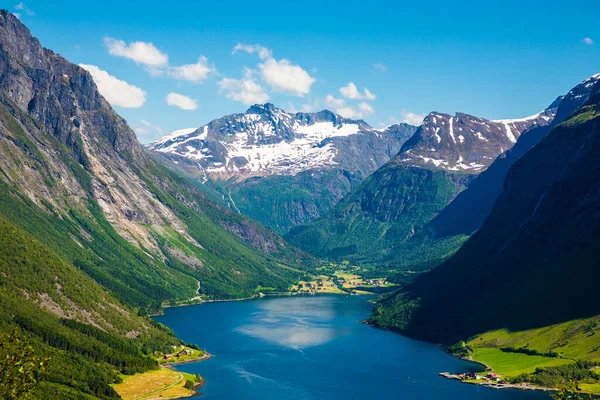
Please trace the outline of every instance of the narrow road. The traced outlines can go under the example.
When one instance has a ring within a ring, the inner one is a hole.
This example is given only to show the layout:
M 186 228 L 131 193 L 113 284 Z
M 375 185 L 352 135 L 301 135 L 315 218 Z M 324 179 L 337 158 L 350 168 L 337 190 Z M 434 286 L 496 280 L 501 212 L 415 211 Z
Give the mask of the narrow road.
M 178 377 L 177 381 L 170 385 L 153 391 L 144 395 L 139 396 L 134 398 L 134 400 L 140 400 L 149 398 L 149 397 L 160 393 L 176 386 L 181 383 L 184 378 L 183 374 L 179 374 L 179 379 Z

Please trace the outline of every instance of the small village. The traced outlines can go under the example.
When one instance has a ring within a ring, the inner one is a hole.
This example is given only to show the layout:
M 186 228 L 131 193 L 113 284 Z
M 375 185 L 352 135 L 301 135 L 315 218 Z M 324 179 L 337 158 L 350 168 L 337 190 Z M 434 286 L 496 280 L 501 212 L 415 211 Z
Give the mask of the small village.
M 157 352 L 154 352 L 154 356 L 157 360 L 159 364 L 184 363 L 194 361 L 198 361 L 202 359 L 206 359 L 208 354 L 205 351 L 191 348 L 183 345 L 178 346 L 172 345 L 174 352 L 165 354 Z
M 506 389 L 539 390 L 546 391 L 547 389 L 538 387 L 527 383 L 512 384 L 503 378 L 502 376 L 492 372 L 468 372 L 451 374 L 447 372 L 441 372 L 439 375 L 445 378 L 450 379 L 458 380 L 464 383 L 480 385 L 495 389 Z
M 360 268 L 355 266 L 343 266 L 346 268 L 340 269 L 341 265 L 333 264 L 318 269 L 321 274 L 311 277 L 311 279 L 301 280 L 296 284 L 290 287 L 291 292 L 303 294 L 322 294 L 326 293 L 333 294 L 351 294 L 355 295 L 379 293 L 386 288 L 397 286 L 389 282 L 384 278 L 364 278 L 359 274 L 362 272 Z

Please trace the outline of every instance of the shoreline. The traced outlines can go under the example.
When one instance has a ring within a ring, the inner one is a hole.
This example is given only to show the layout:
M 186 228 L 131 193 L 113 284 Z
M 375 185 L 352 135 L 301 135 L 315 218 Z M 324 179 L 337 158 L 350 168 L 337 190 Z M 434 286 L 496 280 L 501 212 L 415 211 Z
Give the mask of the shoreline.
M 166 367 L 164 368 L 174 369 L 171 367 L 178 365 L 190 364 L 191 363 L 199 362 L 211 359 L 214 356 L 210 353 L 208 352 L 204 352 L 206 353 L 200 358 L 192 360 L 181 361 L 177 361 L 166 363 L 159 364 L 160 367 Z
M 190 360 L 178 362 L 174 362 L 159 364 L 159 367 L 169 369 L 175 371 L 177 371 L 174 366 L 194 363 L 204 361 L 212 358 L 214 356 L 210 353 L 206 352 L 203 357 L 195 360 Z M 199 391 L 206 383 L 206 379 L 201 376 L 201 381 L 194 384 L 192 388 L 193 392 L 190 396 L 186 396 L 174 398 L 171 400 L 183 400 L 201 396 L 204 395 Z
M 280 297 L 303 296 L 335 295 L 338 296 L 376 296 L 376 293 L 362 294 L 340 293 L 314 293 L 316 294 L 293 292 L 282 292 L 278 293 L 256 294 L 252 296 L 243 298 L 225 299 L 220 299 L 200 300 L 194 303 L 186 303 L 174 305 L 162 305 L 161 310 L 172 308 L 184 307 L 189 306 L 194 306 L 206 303 L 232 302 L 256 300 L 265 297 Z M 147 315 L 150 317 L 164 316 L 164 313 L 155 313 Z
M 486 387 L 490 389 L 511 389 L 526 390 L 550 392 L 554 392 L 558 389 L 529 385 L 521 386 L 523 385 L 510 384 L 500 385 L 496 383 L 484 381 L 482 382 L 474 382 L 461 379 L 457 374 L 453 374 L 446 372 L 440 372 L 438 375 L 447 379 L 456 380 L 463 384 L 477 385 L 482 387 Z M 390 331 L 409 338 L 433 344 L 442 348 L 449 355 L 458 359 L 479 365 L 484 368 L 484 372 L 493 371 L 493 368 L 481 361 L 475 360 L 470 357 L 468 358 L 458 356 L 453 354 L 448 351 L 448 346 L 442 344 L 429 342 L 406 335 L 396 329 L 384 328 L 372 323 L 367 320 L 362 320 L 359 322 L 369 326 L 378 329 Z
M 506 383 L 508 384 L 499 384 L 496 382 L 487 381 L 481 382 L 475 382 L 461 379 L 458 375 L 445 372 L 440 372 L 438 375 L 451 380 L 457 380 L 461 383 L 475 385 L 485 387 L 492 389 L 514 389 L 523 390 L 538 391 L 549 392 L 556 391 L 556 389 L 549 388 L 530 385 L 530 384 L 521 385 Z M 472 360 L 466 360 L 469 361 L 474 361 Z M 480 364 L 480 362 L 476 362 Z

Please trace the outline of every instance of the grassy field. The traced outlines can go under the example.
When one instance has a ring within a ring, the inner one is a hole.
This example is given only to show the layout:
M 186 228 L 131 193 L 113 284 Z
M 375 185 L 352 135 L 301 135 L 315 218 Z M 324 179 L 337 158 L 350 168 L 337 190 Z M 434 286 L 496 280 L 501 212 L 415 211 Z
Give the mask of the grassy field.
M 600 316 L 570 321 L 546 327 L 522 331 L 510 331 L 505 329 L 488 332 L 477 336 L 467 344 L 472 347 L 513 347 L 520 348 L 524 347 L 542 352 L 553 351 L 559 353 L 561 357 L 579 360 L 594 361 L 600 361 L 600 333 L 596 333 L 600 328 Z
M 533 356 L 519 353 L 512 353 L 504 352 L 499 349 L 493 348 L 474 348 L 472 358 L 477 361 L 483 362 L 494 370 L 495 373 L 509 377 L 513 377 L 525 373 L 533 373 L 537 367 L 548 367 L 574 363 L 574 361 L 566 359 L 546 357 L 537 355 Z
M 362 280 L 361 276 L 354 274 L 340 271 L 336 271 L 335 274 L 338 278 L 341 278 L 348 281 L 351 280 Z
M 468 341 L 466 345 L 473 350 L 472 359 L 487 364 L 497 373 L 509 377 L 513 377 L 523 374 L 533 374 L 529 377 L 535 377 L 534 371 L 538 368 L 556 367 L 561 365 L 577 363 L 577 361 L 600 362 L 600 336 L 597 332 L 600 328 L 600 316 L 575 320 L 540 328 L 521 331 L 514 331 L 503 329 L 488 332 L 476 336 Z M 600 394 L 600 381 L 596 382 L 587 378 L 578 382 L 578 386 L 586 393 Z M 535 351 L 539 353 L 555 353 L 559 357 L 548 357 L 540 355 L 529 355 L 521 353 L 504 352 L 499 349 L 507 347 Z
M 195 392 L 184 387 L 186 380 L 196 381 L 194 375 L 176 371 L 166 368 L 159 369 L 137 374 L 130 376 L 123 376 L 123 382 L 113 386 L 119 395 L 125 400 L 144 400 L 160 398 L 164 399 L 190 396 Z

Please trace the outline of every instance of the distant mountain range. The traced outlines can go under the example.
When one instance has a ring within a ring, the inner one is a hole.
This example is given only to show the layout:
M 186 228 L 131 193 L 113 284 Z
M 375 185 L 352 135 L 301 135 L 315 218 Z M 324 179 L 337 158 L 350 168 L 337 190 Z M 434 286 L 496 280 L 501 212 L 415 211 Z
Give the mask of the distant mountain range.
M 315 113 L 288 113 L 270 104 L 252 106 L 244 113 L 225 116 L 195 130 L 181 130 L 149 144 L 147 148 L 155 158 L 181 173 L 198 180 L 220 193 L 221 200 L 232 209 L 245 214 L 282 233 L 287 232 L 292 226 L 313 220 L 336 203 L 343 195 L 395 155 L 403 144 L 417 128 L 406 124 L 395 124 L 379 131 L 361 120 L 346 119 L 327 110 Z
M 461 113 L 452 116 L 436 112 L 430 113 L 416 132 L 402 147 L 397 155 L 368 178 L 362 184 L 347 195 L 330 211 L 309 225 L 294 227 L 286 237 L 293 244 L 317 256 L 339 259 L 349 259 L 359 263 L 381 267 L 388 270 L 410 269 L 429 269 L 450 255 L 464 242 L 465 236 L 453 236 L 432 247 L 428 241 L 404 248 L 434 218 L 464 190 L 468 187 L 476 176 L 486 170 L 500 154 L 511 148 L 524 132 L 549 125 L 555 117 L 556 109 L 554 105 L 531 117 L 514 120 L 492 121 Z

